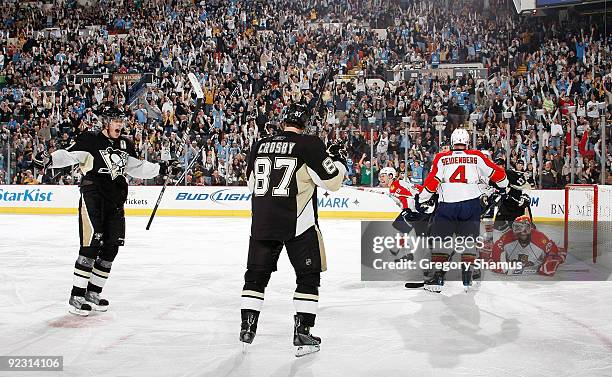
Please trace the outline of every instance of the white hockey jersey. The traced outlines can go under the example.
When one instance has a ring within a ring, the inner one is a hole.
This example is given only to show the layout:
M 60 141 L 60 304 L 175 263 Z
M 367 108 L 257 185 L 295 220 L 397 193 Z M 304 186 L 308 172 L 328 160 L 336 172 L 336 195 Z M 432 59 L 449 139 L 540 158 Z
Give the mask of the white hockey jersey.
M 431 171 L 425 180 L 423 189 L 419 197 L 420 202 L 427 202 L 435 192 L 440 194 L 439 202 L 458 202 L 465 201 L 480 197 L 482 192 L 478 184 L 484 180 L 493 182 L 503 189 L 508 185 L 505 170 L 501 167 L 496 165 L 486 156 L 482 152 L 475 150 L 456 150 L 438 153 L 433 162 Z

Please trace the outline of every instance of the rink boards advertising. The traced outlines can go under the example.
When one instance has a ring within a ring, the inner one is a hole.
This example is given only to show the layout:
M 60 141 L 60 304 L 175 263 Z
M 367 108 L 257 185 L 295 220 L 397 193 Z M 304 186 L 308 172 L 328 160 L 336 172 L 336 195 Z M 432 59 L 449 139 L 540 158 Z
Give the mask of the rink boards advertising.
M 212 187 L 175 186 L 168 187 L 158 212 L 162 216 L 204 216 L 249 217 L 251 193 L 246 187 Z M 79 197 L 79 190 L 77 186 L 58 186 L 44 185 L 34 186 L 12 185 L 0 185 L 0 213 L 21 214 L 73 214 L 77 212 Z M 358 190 L 354 188 L 344 187 L 335 193 L 318 189 L 318 202 L 320 217 L 325 218 L 370 219 L 393 219 L 399 210 L 396 204 L 385 193 L 386 189 L 368 189 L 376 192 Z M 564 213 L 564 190 L 531 190 L 530 194 L 533 215 L 536 221 L 563 221 Z M 161 188 L 153 186 L 135 186 L 130 188 L 125 208 L 127 215 L 149 216 Z

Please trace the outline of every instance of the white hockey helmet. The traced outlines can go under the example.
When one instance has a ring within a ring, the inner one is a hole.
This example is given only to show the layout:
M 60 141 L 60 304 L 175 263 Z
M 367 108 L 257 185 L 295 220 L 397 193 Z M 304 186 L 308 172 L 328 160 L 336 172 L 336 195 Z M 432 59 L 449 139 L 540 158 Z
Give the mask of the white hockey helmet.
M 453 131 L 451 135 L 450 142 L 451 146 L 453 147 L 458 144 L 462 144 L 468 146 L 470 140 L 470 136 L 467 130 L 462 128 L 458 128 Z
M 392 167 L 385 167 L 380 171 L 379 176 L 379 177 L 383 175 L 387 175 L 388 178 L 395 178 L 397 177 L 397 173 L 395 169 Z

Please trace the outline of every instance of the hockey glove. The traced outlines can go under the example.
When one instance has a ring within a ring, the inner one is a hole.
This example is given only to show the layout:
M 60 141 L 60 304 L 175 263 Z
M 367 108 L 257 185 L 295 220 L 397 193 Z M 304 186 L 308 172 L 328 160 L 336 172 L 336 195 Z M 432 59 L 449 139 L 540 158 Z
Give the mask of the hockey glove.
M 518 206 L 522 208 L 525 208 L 529 206 L 531 200 L 529 196 L 526 194 L 522 194 L 518 200 Z
M 563 256 L 555 254 L 550 253 L 546 257 L 539 269 L 538 272 L 540 275 L 549 276 L 554 276 L 558 268 L 564 261 Z
M 435 208 L 435 202 L 431 199 L 425 202 L 420 203 L 419 199 L 419 195 L 415 195 L 415 207 L 418 212 L 422 214 L 432 214 Z
M 420 221 L 423 219 L 423 215 L 417 212 L 415 212 L 407 208 L 403 209 L 400 215 L 405 221 L 409 223 L 413 222 Z
M 347 152 L 345 148 L 344 143 L 340 141 L 331 144 L 327 149 L 328 154 L 332 160 L 341 162 L 348 170 L 347 163 Z
M 159 171 L 159 175 L 163 176 L 161 177 L 166 177 L 168 173 L 169 169 L 168 170 L 169 165 L 168 161 L 163 161 L 163 160 L 158 163 L 160 168 Z
M 42 170 L 46 169 L 52 165 L 52 156 L 46 151 L 42 151 L 44 152 L 40 152 L 33 158 L 32 162 L 34 166 L 38 169 Z
M 483 210 L 487 209 L 489 206 L 490 201 L 490 197 L 487 195 L 484 194 L 480 196 L 480 203 Z

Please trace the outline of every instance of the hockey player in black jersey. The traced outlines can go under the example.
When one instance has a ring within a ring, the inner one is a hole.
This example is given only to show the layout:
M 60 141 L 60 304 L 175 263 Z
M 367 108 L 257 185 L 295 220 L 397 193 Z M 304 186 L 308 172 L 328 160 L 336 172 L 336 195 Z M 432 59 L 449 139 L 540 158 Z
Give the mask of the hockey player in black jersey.
M 277 261 L 284 245 L 296 274 L 296 287 L 293 299 L 296 312 L 293 343 L 297 348 L 296 356 L 301 356 L 319 350 L 320 338 L 310 335 L 310 328 L 315 325 L 319 297 L 320 273 L 326 270 L 325 248 L 318 226 L 317 205 L 317 186 L 334 192 L 340 188 L 346 172 L 346 153 L 337 143 L 326 149 L 319 137 L 303 134 L 307 119 L 307 108 L 301 105 L 294 104 L 289 107 L 281 132 L 274 136 L 263 138 L 254 144 L 249 155 L 247 169 L 248 184 L 253 193 L 252 202 L 252 222 L 245 281 L 242 293 L 240 341 L 250 344 L 255 337 L 260 310 L 263 304 L 265 289 L 273 271 L 277 270 Z
M 503 232 L 509 229 L 514 220 L 518 217 L 525 215 L 530 215 L 529 210 L 531 198 L 523 191 L 530 188 L 523 173 L 520 170 L 508 169 L 506 171 L 509 184 L 507 191 L 500 199 L 497 212 L 495 216 L 494 225 L 494 229 Z M 494 162 L 501 166 L 505 165 L 504 159 L 499 159 Z
M 160 170 L 160 165 L 137 159 L 135 148 L 131 140 L 121 135 L 124 124 L 124 115 L 119 110 L 109 107 L 104 107 L 99 115 L 103 123 L 103 129 L 99 132 L 85 132 L 78 135 L 74 143 L 65 149 L 56 151 L 51 154 L 39 153 L 34 162 L 41 168 L 59 168 L 78 164 L 83 175 L 80 186 L 79 219 L 80 251 L 75 264 L 72 292 L 69 301 L 69 313 L 85 316 L 92 310 L 106 311 L 109 304 L 107 300 L 99 297 L 110 273 L 112 264 L 118 252 L 118 248 L 124 244 L 125 228 L 124 205 L 128 192 L 128 186 L 125 175 L 145 179 L 156 177 Z

